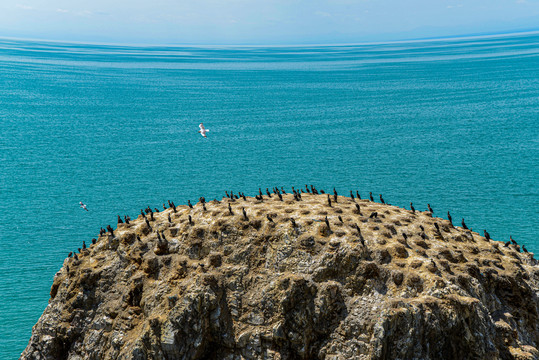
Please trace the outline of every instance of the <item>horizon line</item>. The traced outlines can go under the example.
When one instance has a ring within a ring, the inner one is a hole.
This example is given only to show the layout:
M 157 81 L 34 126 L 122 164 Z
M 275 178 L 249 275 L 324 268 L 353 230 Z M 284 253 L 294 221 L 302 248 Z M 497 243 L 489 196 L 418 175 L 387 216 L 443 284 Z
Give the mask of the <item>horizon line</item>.
M 240 47 L 298 47 L 321 46 L 349 46 L 372 45 L 419 42 L 434 41 L 455 40 L 464 39 L 504 37 L 518 35 L 539 34 L 539 27 L 538 29 L 504 32 L 496 32 L 474 33 L 458 35 L 452 35 L 432 37 L 410 38 L 394 40 L 370 41 L 343 43 L 308 43 L 286 44 L 191 44 L 161 43 L 157 44 L 151 43 L 135 43 L 128 42 L 124 43 L 118 42 L 101 42 L 69 40 L 48 39 L 5 36 L 0 35 L 0 39 L 4 40 L 25 41 L 34 41 L 48 43 L 71 44 L 99 45 L 112 46 L 135 47 L 139 46 L 144 47 Z

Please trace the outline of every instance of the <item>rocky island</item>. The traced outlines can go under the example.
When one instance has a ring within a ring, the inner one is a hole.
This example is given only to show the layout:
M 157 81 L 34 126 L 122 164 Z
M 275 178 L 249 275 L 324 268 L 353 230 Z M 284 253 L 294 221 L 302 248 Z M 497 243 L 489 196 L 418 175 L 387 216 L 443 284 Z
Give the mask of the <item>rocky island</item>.
M 522 252 L 518 244 L 495 241 L 468 229 L 459 227 L 429 211 L 410 210 L 357 197 L 322 194 L 311 187 L 291 194 L 278 190 L 254 197 L 229 194 L 223 199 L 181 206 L 171 205 L 160 211 L 148 209 L 127 223 L 120 219 L 116 229 L 103 230 L 94 243 L 66 260 L 54 278 L 47 307 L 36 325 L 22 359 L 428 359 L 539 359 L 538 285 L 539 268 L 531 253 Z

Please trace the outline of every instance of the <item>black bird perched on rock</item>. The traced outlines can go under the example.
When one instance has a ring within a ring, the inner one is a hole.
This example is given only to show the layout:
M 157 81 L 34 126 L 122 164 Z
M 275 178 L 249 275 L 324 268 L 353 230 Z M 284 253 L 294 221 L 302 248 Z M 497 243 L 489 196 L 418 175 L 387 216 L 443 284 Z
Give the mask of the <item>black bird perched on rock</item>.
M 328 207 L 329 205 L 331 208 L 332 204 L 331 199 L 329 194 L 327 194 Z
M 328 219 L 326 215 L 325 218 L 325 222 L 329 230 L 330 230 L 330 224 Z
M 176 211 L 176 207 L 173 201 L 172 204 L 172 205 L 174 213 L 176 213 L 177 209 Z
M 372 197 L 372 192 L 369 192 L 369 197 L 371 202 L 374 202 L 373 195 Z
M 377 218 L 378 216 L 377 212 L 372 212 L 369 217 L 370 218 Z
M 385 204 L 385 202 L 382 196 L 382 194 L 379 195 L 381 203 L 384 204 Z
M 324 190 L 322 189 L 320 189 L 320 194 L 325 194 Z
M 305 188 L 307 193 L 311 193 L 311 192 L 307 184 L 306 183 Z
M 150 223 L 147 218 L 143 218 L 145 219 L 145 222 L 149 229 L 152 229 L 151 225 L 150 224 Z
M 150 213 L 149 211 L 150 215 L 150 220 L 153 221 L 154 221 L 154 217 L 153 212 L 150 208 Z
M 168 214 L 168 219 L 169 223 L 172 223 L 172 220 L 170 214 Z
M 228 208 L 230 215 L 233 215 L 233 213 L 230 203 L 228 204 Z
M 163 203 L 163 210 L 166 210 L 167 209 L 165 205 L 165 203 Z
M 361 196 L 360 196 L 358 191 L 356 189 L 356 195 L 357 199 L 361 199 Z
M 249 219 L 246 212 L 244 208 L 242 206 L 242 212 L 245 220 L 248 221 L 249 221 Z
M 490 235 L 485 229 L 484 231 L 484 236 L 489 242 L 491 239 Z
M 361 215 L 360 206 L 360 205 L 356 203 L 355 205 L 357 212 L 357 213 Z
M 522 250 L 526 253 L 528 253 L 528 251 L 525 246 L 526 245 L 522 245 Z
M 447 213 L 448 219 L 451 225 L 453 225 L 452 222 L 452 218 L 449 211 Z
M 468 228 L 465 223 L 463 218 L 461 223 L 462 225 L 463 230 L 464 229 L 468 229 Z
M 129 216 L 124 216 L 124 220 L 126 224 L 130 224 L 130 220 L 131 220 Z
M 247 201 L 246 197 L 244 193 L 242 193 L 242 195 L 241 195 L 243 200 L 246 201 Z
M 260 187 L 259 189 L 259 196 L 262 197 L 263 195 Z
M 140 241 L 141 241 L 141 239 L 139 235 L 136 235 L 137 240 Z
M 314 186 L 315 185 L 311 185 L 311 190 L 312 194 L 319 194 L 317 190 Z
M 83 250 L 87 248 L 84 240 L 83 243 L 83 247 L 82 248 Z
M 158 208 L 154 208 L 154 211 L 157 213 L 159 213 L 159 209 Z
M 437 232 L 441 233 L 439 226 L 435 221 L 434 225 L 437 231 Z
M 411 201 L 410 204 L 411 210 L 414 214 L 415 213 L 415 209 Z
M 188 204 L 189 208 L 193 209 L 193 205 L 191 204 L 190 200 L 188 200 Z
M 161 231 L 161 236 L 163 240 L 163 241 L 167 241 L 166 237 L 165 236 L 164 231 Z
M 282 200 L 283 202 L 283 198 L 280 192 L 277 193 L 277 194 L 281 202 Z
M 142 208 L 140 212 L 143 217 L 145 217 L 146 216 L 144 210 L 143 212 Z
M 205 197 L 200 197 L 199 199 L 199 203 L 200 202 L 204 204 L 206 202 Z
M 402 235 L 405 241 L 406 241 L 408 236 L 407 235 L 406 233 L 402 232 Z
M 69 252 L 68 257 L 69 258 L 71 258 L 73 254 L 73 252 Z
M 516 241 L 511 237 L 513 236 L 510 236 L 510 240 L 513 245 L 518 245 Z
M 118 214 L 117 219 L 117 223 L 119 224 L 123 223 L 123 222 Z
M 511 245 L 511 241 L 507 241 L 504 246 L 505 247 L 509 247 L 507 246 Z
M 350 191 L 350 196 L 351 200 L 355 200 L 355 198 L 352 191 Z
M 114 235 L 114 233 L 112 227 L 109 225 L 107 225 L 107 229 L 110 233 L 113 237 Z
M 202 203 L 203 211 L 207 211 L 207 209 L 205 203 Z
M 97 240 L 94 238 L 92 238 L 91 242 L 93 243 L 91 244 L 96 244 Z
M 287 194 L 285 190 L 284 191 L 284 187 L 281 187 L 281 190 L 282 194 Z
M 106 232 L 101 226 L 100 231 L 100 236 L 105 234 Z
M 424 232 L 425 230 L 423 226 L 421 225 L 419 225 L 420 229 Z
M 79 259 L 76 253 L 74 255 L 74 259 L 76 260 L 80 260 Z
M 229 198 L 230 198 L 230 197 L 229 193 L 225 190 L 226 197 Z
M 266 189 L 266 194 L 269 195 L 267 196 L 271 198 L 271 194 L 268 189 L 267 187 Z
M 274 222 L 272 218 L 271 218 L 269 214 L 267 214 L 266 217 L 268 220 L 268 221 L 273 223 Z
M 162 241 L 159 231 L 155 232 L 157 233 L 157 237 L 159 242 L 161 242 Z
M 297 225 L 294 219 L 292 218 L 290 218 L 290 221 L 293 227 L 296 228 L 297 226 Z
M 343 220 L 341 216 L 339 214 L 338 218 L 341 223 L 343 223 Z
M 191 215 L 188 215 L 189 224 L 192 225 L 193 225 L 193 223 Z
M 428 208 L 428 211 L 431 213 L 433 213 L 433 211 L 430 205 L 431 204 L 427 204 Z
M 360 229 L 358 225 L 356 224 L 355 226 L 357 231 L 358 231 L 359 240 L 364 247 L 365 243 L 365 242 L 362 234 Z

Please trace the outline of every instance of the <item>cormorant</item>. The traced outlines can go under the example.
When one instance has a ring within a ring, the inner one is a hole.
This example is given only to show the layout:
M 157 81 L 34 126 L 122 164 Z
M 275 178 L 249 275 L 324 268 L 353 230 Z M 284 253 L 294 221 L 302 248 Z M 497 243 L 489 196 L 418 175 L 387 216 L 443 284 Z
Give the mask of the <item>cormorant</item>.
M 120 224 L 122 223 L 123 225 L 123 222 L 118 214 L 117 219 L 117 223 Z
M 268 189 L 267 187 L 266 189 L 266 194 L 269 195 L 267 196 L 271 198 L 271 194 Z
M 83 247 L 82 248 L 83 250 L 87 248 L 84 240 L 83 243 Z
M 325 222 L 329 230 L 330 230 L 330 226 L 329 221 L 326 215 L 325 217 Z
M 307 184 L 306 183 L 305 188 L 307 193 L 311 193 L 311 191 L 309 189 Z
M 402 235 L 405 241 L 406 241 L 408 236 L 407 235 L 406 233 L 402 232 Z
M 382 196 L 382 194 L 379 195 L 381 203 L 384 204 L 385 204 L 385 202 Z
M 451 224 L 452 225 L 453 225 L 452 222 L 452 218 L 449 212 L 449 210 L 447 213 L 448 219 Z
M 355 198 L 352 191 L 350 189 L 350 196 L 351 200 L 355 200 Z
M 356 203 L 355 206 L 358 214 L 361 214 L 360 207 L 360 205 Z
M 484 236 L 489 242 L 491 239 L 490 235 L 485 229 L 484 231 Z
M 431 204 L 427 204 L 429 212 L 433 213 L 433 211 L 430 205 Z
M 267 214 L 266 217 L 268 220 L 268 221 L 273 223 L 274 222 L 272 218 L 271 218 L 269 214 Z
M 172 223 L 172 220 L 170 214 L 168 214 L 168 219 L 169 223 Z
M 69 258 L 71 258 L 73 254 L 73 252 L 69 252 L 68 257 Z
M 189 224 L 192 225 L 193 225 L 193 223 L 191 215 L 188 215 Z
M 528 251 L 523 243 L 522 248 L 522 250 L 526 253 L 528 253 Z
M 338 218 L 341 223 L 343 223 L 343 220 L 341 216 L 339 214 Z
M 509 247 L 507 246 L 511 245 L 511 241 L 507 241 L 504 246 L 505 247 Z
M 329 194 L 327 194 L 328 207 L 329 205 L 331 207 L 332 206 L 331 199 Z
M 370 218 L 377 218 L 378 215 L 377 212 L 372 212 L 369 217 Z
M 297 226 L 295 220 L 292 218 L 290 218 L 290 220 L 292 224 L 292 225 L 295 229 Z
M 464 229 L 468 229 L 468 228 L 465 223 L 463 218 L 461 223 L 462 225 L 463 230 Z
M 510 236 L 510 240 L 512 244 L 517 245 L 518 245 L 516 241 L 511 237 L 513 236 Z
M 96 244 L 97 240 L 94 238 L 92 238 L 91 242 L 93 243 L 91 244 Z
M 80 260 L 79 259 L 76 253 L 74 255 L 74 259 L 76 260 Z
M 230 215 L 233 215 L 233 213 L 230 203 L 228 204 L 228 208 Z
M 193 205 L 191 204 L 190 200 L 188 200 L 188 204 L 189 208 L 193 209 Z
M 415 213 L 415 209 L 411 201 L 410 204 L 411 210 L 414 214 Z
M 249 219 L 246 212 L 244 208 L 242 206 L 242 212 L 245 220 L 248 221 L 249 221 Z
M 110 233 L 113 237 L 114 235 L 113 230 L 111 226 L 109 225 L 107 225 L 107 229 Z
M 372 192 L 369 192 L 369 197 L 371 202 L 374 202 L 373 195 L 372 197 Z
M 356 195 L 357 199 L 361 199 L 361 196 L 360 196 L 358 191 L 356 189 Z

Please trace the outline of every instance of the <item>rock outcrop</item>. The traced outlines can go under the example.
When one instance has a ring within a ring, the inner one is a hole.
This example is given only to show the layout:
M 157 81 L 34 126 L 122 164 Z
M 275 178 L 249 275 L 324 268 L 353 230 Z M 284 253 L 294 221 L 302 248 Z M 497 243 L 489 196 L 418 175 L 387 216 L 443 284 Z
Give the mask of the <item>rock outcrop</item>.
M 389 205 L 332 195 L 330 206 L 327 195 L 304 194 L 299 202 L 292 195 L 239 199 L 230 198 L 167 210 L 119 224 L 113 235 L 108 232 L 75 258 L 67 258 L 53 280 L 49 304 L 36 325 L 21 359 L 420 359 L 539 359 L 538 285 L 539 271 L 532 253 L 521 253 L 519 246 L 486 239 L 475 232 L 454 226 L 447 220 L 435 217 L 429 212 L 412 211 Z

